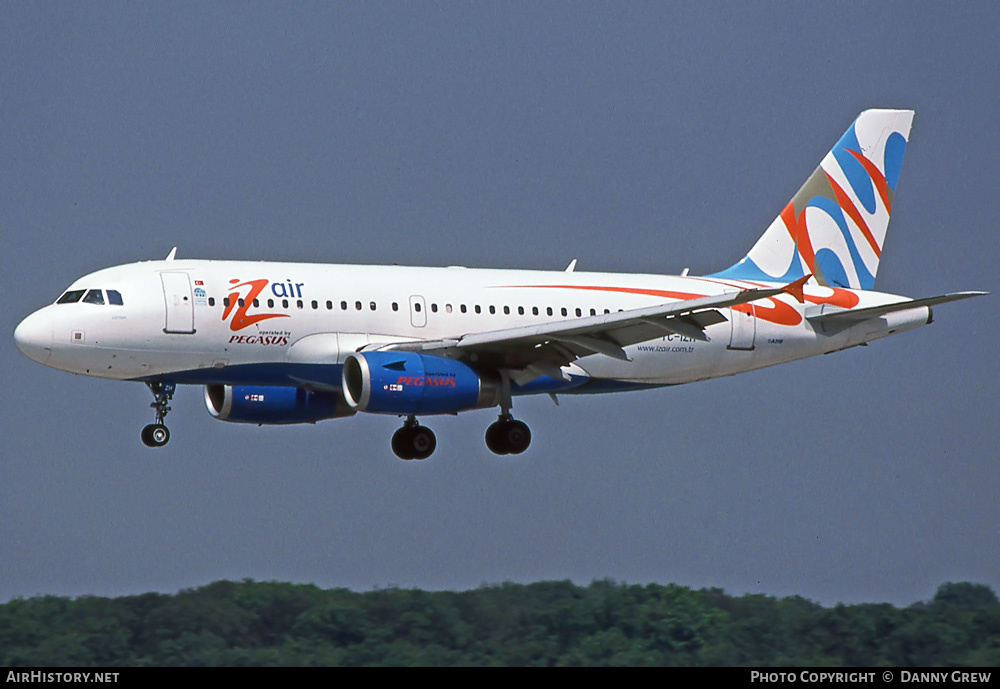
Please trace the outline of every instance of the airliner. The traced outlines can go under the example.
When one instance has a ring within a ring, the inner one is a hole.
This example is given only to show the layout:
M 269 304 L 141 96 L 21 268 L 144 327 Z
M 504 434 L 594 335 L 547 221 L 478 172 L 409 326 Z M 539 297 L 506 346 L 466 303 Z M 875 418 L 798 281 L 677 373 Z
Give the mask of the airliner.
M 417 419 L 493 407 L 500 413 L 484 434 L 488 449 L 498 455 L 523 453 L 532 439 L 528 425 L 512 416 L 513 397 L 536 394 L 561 395 L 608 393 L 670 386 L 740 373 L 853 347 L 930 323 L 933 305 L 985 294 L 971 291 L 914 299 L 873 290 L 913 114 L 910 110 L 866 110 L 859 115 L 743 259 L 728 268 L 705 276 L 578 272 L 575 259 L 564 270 L 546 271 L 197 260 L 177 259 L 176 248 L 164 259 L 102 269 L 76 280 L 53 303 L 25 317 L 13 334 L 19 351 L 43 365 L 82 375 L 144 383 L 153 395 L 154 422 L 142 428 L 141 439 L 149 447 L 165 446 L 171 436 L 164 423 L 176 385 L 203 385 L 206 410 L 218 420 L 259 425 L 309 423 L 367 413 L 396 415 L 404 420 L 391 439 L 391 449 L 402 460 L 423 460 L 435 451 L 436 435 Z

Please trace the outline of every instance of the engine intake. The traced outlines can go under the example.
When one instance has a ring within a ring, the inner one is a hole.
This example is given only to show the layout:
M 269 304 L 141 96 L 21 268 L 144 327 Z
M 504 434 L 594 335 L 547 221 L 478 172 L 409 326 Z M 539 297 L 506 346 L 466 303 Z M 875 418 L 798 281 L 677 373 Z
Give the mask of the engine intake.
M 497 406 L 500 396 L 500 382 L 498 377 L 476 371 L 462 362 L 442 357 L 406 352 L 370 352 L 350 354 L 343 365 L 343 393 L 348 406 L 361 412 L 424 415 L 454 413 L 471 409 Z

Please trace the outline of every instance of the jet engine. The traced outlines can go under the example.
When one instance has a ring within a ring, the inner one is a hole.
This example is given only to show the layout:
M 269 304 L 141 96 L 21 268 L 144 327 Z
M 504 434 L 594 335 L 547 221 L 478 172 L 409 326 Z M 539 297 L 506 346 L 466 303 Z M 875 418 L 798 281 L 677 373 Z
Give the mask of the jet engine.
M 454 413 L 470 409 L 493 407 L 500 403 L 500 379 L 495 375 L 478 371 L 461 362 L 443 357 L 407 352 L 368 352 L 349 355 L 344 363 L 343 374 L 343 393 L 348 406 L 361 412 L 424 415 Z
M 235 386 L 211 384 L 205 386 L 205 403 L 210 414 L 218 420 L 241 423 L 274 424 L 314 423 L 320 420 L 352 415 L 356 412 L 345 405 L 339 395 L 333 392 L 308 390 L 297 387 L 269 386 Z

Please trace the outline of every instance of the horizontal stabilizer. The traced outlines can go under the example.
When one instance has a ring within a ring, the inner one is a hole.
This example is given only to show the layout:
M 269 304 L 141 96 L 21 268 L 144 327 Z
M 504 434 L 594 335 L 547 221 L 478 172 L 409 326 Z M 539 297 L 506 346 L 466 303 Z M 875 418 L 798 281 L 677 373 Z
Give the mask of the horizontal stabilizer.
M 829 312 L 807 317 L 812 324 L 830 323 L 839 323 L 845 325 L 878 317 L 889 313 L 944 303 L 988 294 L 987 292 L 975 291 L 965 291 L 926 298 L 892 303 L 861 309 L 846 309 L 842 311 Z

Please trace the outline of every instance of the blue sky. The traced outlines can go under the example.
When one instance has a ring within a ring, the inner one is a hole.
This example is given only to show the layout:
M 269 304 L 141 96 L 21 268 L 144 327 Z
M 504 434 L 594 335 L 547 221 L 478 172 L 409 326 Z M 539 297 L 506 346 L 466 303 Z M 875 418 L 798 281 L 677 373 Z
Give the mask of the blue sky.
M 396 418 L 366 417 L 296 428 L 257 428 L 218 423 L 206 413 L 199 388 L 182 389 L 173 401 L 171 445 L 154 453 L 139 443 L 139 429 L 152 419 L 144 386 L 80 378 L 39 366 L 17 353 L 10 335 L 20 318 L 52 300 L 79 275 L 110 265 L 163 257 L 176 244 L 182 257 L 560 269 L 576 257 L 582 270 L 713 273 L 742 257 L 857 114 L 870 106 L 916 109 L 876 288 L 917 297 L 967 289 L 998 291 L 996 150 L 1000 10 L 992 3 L 620 3 L 540 3 L 49 3 L 0 5 L 0 235 L 3 247 L 0 430 L 6 441 L 0 468 L 0 599 L 44 593 L 113 595 L 196 586 L 221 578 L 277 579 L 365 589 L 392 585 L 452 590 L 508 580 L 611 578 L 806 597 L 823 603 L 926 600 L 946 580 L 972 580 L 999 588 L 1000 491 L 996 296 L 937 307 L 933 326 L 842 353 L 722 380 L 629 395 L 516 401 L 516 413 L 534 429 L 532 449 L 517 458 L 492 457 L 482 444 L 490 410 L 433 420 L 440 448 L 427 463 L 400 463 L 388 450 Z

